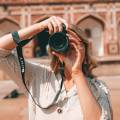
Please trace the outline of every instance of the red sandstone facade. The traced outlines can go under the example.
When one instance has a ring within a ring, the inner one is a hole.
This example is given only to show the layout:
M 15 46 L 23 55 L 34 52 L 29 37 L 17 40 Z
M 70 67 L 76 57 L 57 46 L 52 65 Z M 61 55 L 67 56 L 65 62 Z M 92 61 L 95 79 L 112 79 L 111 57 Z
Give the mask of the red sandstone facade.
M 26 27 L 39 21 L 46 15 L 56 15 L 65 18 L 69 23 L 76 24 L 86 31 L 87 34 L 89 38 L 90 45 L 92 50 L 92 54 L 96 57 L 99 62 L 105 63 L 104 65 L 102 65 L 96 70 L 98 76 L 102 76 L 101 80 L 104 80 L 108 85 L 110 89 L 111 98 L 113 109 L 114 120 L 118 120 L 120 117 L 120 65 L 119 60 L 120 62 L 120 0 L 0 0 L 0 36 L 18 29 Z M 35 58 L 34 54 L 35 52 L 34 50 L 35 44 L 32 40 L 28 45 L 24 47 L 24 56 L 27 58 Z M 9 79 L 1 70 L 0 72 L 0 79 Z M 106 64 L 107 63 L 109 63 L 109 65 Z M 20 111 L 20 115 L 21 117 L 21 113 Z M 8 110 L 8 105 L 7 108 Z
M 92 50 L 92 54 L 96 57 L 98 61 L 113 61 L 120 60 L 120 7 L 120 3 L 118 0 L 114 0 L 114 2 L 111 0 L 62 0 L 1 0 L 0 3 L 0 36 L 18 29 L 26 27 L 39 21 L 46 15 L 50 16 L 51 15 L 59 16 L 62 17 L 68 21 L 68 23 L 76 24 L 79 26 L 88 33 L 90 44 Z M 25 46 L 23 51 L 26 58 L 34 58 L 34 49 L 35 45 L 33 41 L 32 41 L 27 45 Z M 5 78 L 4 74 L 0 71 L 0 79 L 1 79 Z

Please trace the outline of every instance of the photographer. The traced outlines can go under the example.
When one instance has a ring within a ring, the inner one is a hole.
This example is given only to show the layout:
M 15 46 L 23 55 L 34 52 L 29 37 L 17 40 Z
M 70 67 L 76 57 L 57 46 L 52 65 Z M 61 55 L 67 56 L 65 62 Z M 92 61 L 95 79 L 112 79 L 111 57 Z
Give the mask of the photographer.
M 112 118 L 110 106 L 108 96 L 108 92 L 105 85 L 101 82 L 96 80 L 94 76 L 93 76 L 91 72 L 92 68 L 96 65 L 93 61 L 89 53 L 89 49 L 88 42 L 84 34 L 77 26 L 73 25 L 68 25 L 65 20 L 61 18 L 53 16 L 41 22 L 28 27 L 18 31 L 18 36 L 16 37 L 23 41 L 47 29 L 49 33 L 52 37 L 50 37 L 52 41 L 54 36 L 56 41 L 60 39 L 54 35 L 69 41 L 65 45 L 67 49 L 61 52 L 57 51 L 59 49 L 54 49 L 50 46 L 49 51 L 51 58 L 51 68 L 41 65 L 32 63 L 25 61 L 25 83 L 23 83 L 21 73 L 20 65 L 16 56 L 11 53 L 11 50 L 15 48 L 16 44 L 14 40 L 15 38 L 12 33 L 4 36 L 0 38 L 0 65 L 1 69 L 5 71 L 9 76 L 14 79 L 17 84 L 23 91 L 28 96 L 29 102 L 29 119 L 32 120 L 80 120 L 111 120 Z M 53 40 L 49 45 L 53 44 Z M 57 45 L 60 43 L 54 43 Z M 63 24 L 65 25 L 63 28 Z

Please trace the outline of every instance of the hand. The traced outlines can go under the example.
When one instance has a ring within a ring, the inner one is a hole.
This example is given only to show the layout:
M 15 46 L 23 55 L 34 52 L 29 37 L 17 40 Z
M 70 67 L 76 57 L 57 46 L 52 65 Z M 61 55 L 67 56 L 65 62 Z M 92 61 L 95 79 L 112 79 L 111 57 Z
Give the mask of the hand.
M 75 74 L 73 73 L 77 74 L 78 72 L 82 72 L 82 64 L 84 57 L 84 50 L 83 46 L 79 43 L 80 44 L 76 44 L 75 40 L 73 43 L 72 41 L 72 39 L 70 45 L 70 49 L 67 54 L 68 55 L 63 55 L 59 53 L 53 51 L 52 54 L 56 55 L 62 63 L 64 61 L 66 68 L 71 74 Z
M 76 57 L 73 67 L 72 65 L 72 74 L 75 74 L 79 72 L 82 72 L 82 65 L 84 58 L 84 48 L 80 45 L 76 45 L 75 43 L 71 43 L 71 45 L 72 45 L 74 49 L 76 54 L 75 53 Z
M 53 33 L 58 32 L 62 31 L 63 27 L 62 28 L 62 24 L 65 24 L 66 28 L 67 29 L 68 29 L 68 25 L 66 21 L 63 19 L 59 17 L 53 16 L 44 21 L 43 22 L 45 26 L 46 29 L 47 27 L 50 35 L 52 33 L 55 32 Z

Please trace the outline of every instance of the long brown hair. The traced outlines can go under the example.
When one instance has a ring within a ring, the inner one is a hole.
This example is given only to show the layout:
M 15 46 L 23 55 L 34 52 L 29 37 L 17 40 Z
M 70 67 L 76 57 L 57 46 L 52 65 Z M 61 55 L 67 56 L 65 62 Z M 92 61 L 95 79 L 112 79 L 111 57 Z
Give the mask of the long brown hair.
M 86 77 L 94 77 L 91 71 L 93 71 L 91 70 L 97 66 L 97 63 L 93 58 L 91 54 L 91 51 L 89 46 L 89 42 L 84 31 L 81 30 L 78 26 L 74 25 L 70 25 L 69 29 L 73 32 L 76 33 L 76 34 L 80 39 L 84 46 L 85 50 L 85 55 L 84 60 L 82 66 L 82 70 Z M 55 73 L 56 75 L 59 71 L 60 66 L 60 62 L 58 58 L 59 57 L 54 56 L 56 55 L 51 55 L 52 59 L 51 60 L 50 65 L 52 69 Z M 49 50 L 51 53 L 50 47 Z

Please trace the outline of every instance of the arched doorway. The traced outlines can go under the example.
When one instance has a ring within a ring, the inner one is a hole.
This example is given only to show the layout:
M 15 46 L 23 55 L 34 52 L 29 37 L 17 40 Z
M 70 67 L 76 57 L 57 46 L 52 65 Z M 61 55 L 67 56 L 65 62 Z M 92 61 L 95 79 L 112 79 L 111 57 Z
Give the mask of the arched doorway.
M 118 48 L 119 46 L 119 55 L 120 53 L 120 21 L 118 22 L 117 31 L 117 39 L 119 44 Z
M 120 21 L 118 24 L 117 31 L 117 36 L 118 34 L 117 38 L 118 36 L 118 41 L 120 41 Z
M 81 20 L 77 23 L 78 25 L 78 27 L 79 25 L 81 29 L 85 30 L 86 33 L 92 45 L 91 48 L 92 46 L 92 54 L 95 56 L 103 56 L 104 54 L 104 40 L 103 42 L 104 36 L 104 25 L 103 21 L 102 21 L 97 18 L 93 16 L 90 15 L 86 17 Z
M 20 29 L 19 25 L 13 21 L 6 18 L 2 19 L 0 21 L 0 36 L 2 36 L 3 35 L 14 31 Z

